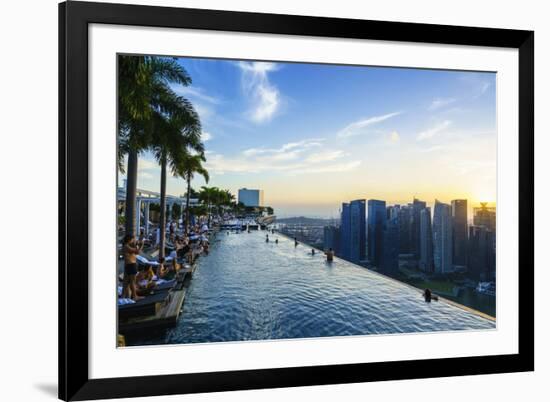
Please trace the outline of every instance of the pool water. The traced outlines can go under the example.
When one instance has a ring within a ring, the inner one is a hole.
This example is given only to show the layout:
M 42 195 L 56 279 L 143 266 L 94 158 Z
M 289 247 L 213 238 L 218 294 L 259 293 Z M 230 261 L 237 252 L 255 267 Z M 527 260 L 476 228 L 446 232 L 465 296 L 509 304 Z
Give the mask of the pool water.
M 230 233 L 220 232 L 212 243 L 209 255 L 201 257 L 187 293 L 182 315 L 176 327 L 164 333 L 145 339 L 133 339 L 130 344 L 173 344 L 359 335 L 407 333 L 434 331 L 477 330 L 495 328 L 495 322 L 473 312 L 442 301 L 426 303 L 419 290 L 340 259 L 328 264 L 320 251 L 311 256 L 311 248 L 301 244 L 295 247 L 294 241 L 277 234 L 269 234 L 270 241 L 266 244 L 264 231 Z

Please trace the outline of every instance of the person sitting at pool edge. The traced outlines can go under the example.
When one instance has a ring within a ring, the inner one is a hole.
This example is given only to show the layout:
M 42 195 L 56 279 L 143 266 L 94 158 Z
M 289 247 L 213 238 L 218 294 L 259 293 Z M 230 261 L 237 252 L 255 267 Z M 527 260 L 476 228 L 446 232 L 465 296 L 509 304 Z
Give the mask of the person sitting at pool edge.
M 438 301 L 438 297 L 437 295 L 433 295 L 430 289 L 426 288 L 424 292 L 423 291 L 423 296 L 426 302 L 431 302 L 432 300 L 437 301 Z
M 145 295 L 149 293 L 156 285 L 154 279 L 157 278 L 153 270 L 152 266 L 147 266 L 149 267 L 141 269 L 136 275 L 137 291 L 140 295 Z
M 160 258 L 159 261 L 159 265 L 157 266 L 156 273 L 157 277 L 162 278 L 164 278 L 163 277 L 167 271 L 167 268 L 164 266 L 165 260 L 164 258 Z

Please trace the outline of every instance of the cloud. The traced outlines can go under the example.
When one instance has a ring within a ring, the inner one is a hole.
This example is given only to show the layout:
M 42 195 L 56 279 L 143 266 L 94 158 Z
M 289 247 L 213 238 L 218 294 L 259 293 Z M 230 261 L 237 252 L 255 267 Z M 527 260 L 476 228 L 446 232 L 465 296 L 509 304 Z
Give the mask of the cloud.
M 220 99 L 214 96 L 208 95 L 201 87 L 187 86 L 179 84 L 171 84 L 170 87 L 177 95 L 185 97 L 191 100 L 194 108 L 198 114 L 201 120 L 207 120 L 215 115 L 215 107 L 220 103 Z
M 457 100 L 454 98 L 435 98 L 431 103 L 428 108 L 428 110 L 433 111 L 449 105 L 455 102 Z
M 292 173 L 298 174 L 309 173 L 337 173 L 350 171 L 355 169 L 359 167 L 362 162 L 358 160 L 349 162 L 334 164 L 324 165 L 299 169 Z
M 222 154 L 213 152 L 208 155 L 206 166 L 213 174 L 238 173 L 259 173 L 282 172 L 290 175 L 312 173 L 341 172 L 351 170 L 359 165 L 361 161 L 350 161 L 343 163 L 336 163 L 335 161 L 347 155 L 342 150 L 318 151 L 318 147 L 322 145 L 323 139 L 314 138 L 295 142 L 286 143 L 274 148 L 253 148 L 247 149 L 231 157 L 227 157 Z
M 331 151 L 316 153 L 309 155 L 306 159 L 307 162 L 317 163 L 331 161 L 342 157 L 345 155 L 344 151 L 340 150 L 334 150 L 336 151 Z
M 477 91 L 475 95 L 474 94 L 474 99 L 476 99 L 480 97 L 485 94 L 490 87 L 491 85 L 491 83 L 486 81 L 482 81 L 477 89 Z
M 426 140 L 432 138 L 449 127 L 451 125 L 451 121 L 447 120 L 443 121 L 443 122 L 438 124 L 433 127 L 418 134 L 417 138 L 417 141 L 421 141 Z
M 252 148 L 244 150 L 243 153 L 246 156 L 252 156 L 261 154 L 278 153 L 282 153 L 288 151 L 297 149 L 301 152 L 302 151 L 313 147 L 317 147 L 321 146 L 324 139 L 318 138 L 313 138 L 311 139 L 307 139 L 296 142 L 292 142 L 284 144 L 278 148 Z
M 202 141 L 206 142 L 212 139 L 213 137 L 211 133 L 203 131 L 201 137 Z
M 219 104 L 220 100 L 216 97 L 206 94 L 204 90 L 200 87 L 186 86 L 180 84 L 176 84 L 171 86 L 172 89 L 176 94 L 193 99 L 199 99 L 208 103 Z
M 372 117 L 360 120 L 352 123 L 342 129 L 338 132 L 337 136 L 341 138 L 345 138 L 368 133 L 366 129 L 371 126 L 389 119 L 402 113 L 400 112 L 394 112 L 386 114 Z
M 150 170 L 159 169 L 159 164 L 154 160 L 152 160 L 144 158 L 139 158 L 138 161 L 138 172 Z
M 140 178 L 151 179 L 154 177 L 151 173 L 145 171 L 141 171 L 140 173 L 139 171 L 139 176 Z
M 198 102 L 194 102 L 193 107 L 194 105 L 194 108 L 198 114 L 200 119 L 202 120 L 206 120 L 210 118 L 214 115 L 214 110 L 209 106 Z
M 270 120 L 280 108 L 281 98 L 278 88 L 271 83 L 268 76 L 268 73 L 275 71 L 279 68 L 275 63 L 257 62 L 240 62 L 236 65 L 241 69 L 242 75 L 243 90 L 245 95 L 249 96 L 252 102 L 251 108 L 248 112 L 249 118 L 256 123 L 263 123 Z

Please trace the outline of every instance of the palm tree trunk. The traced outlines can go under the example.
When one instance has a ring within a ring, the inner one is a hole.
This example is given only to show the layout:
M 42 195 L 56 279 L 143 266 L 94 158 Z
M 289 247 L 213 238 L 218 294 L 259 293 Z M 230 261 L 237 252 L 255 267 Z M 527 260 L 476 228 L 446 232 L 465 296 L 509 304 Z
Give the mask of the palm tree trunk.
M 187 177 L 187 187 L 186 202 L 185 229 L 185 233 L 187 234 L 189 233 L 190 213 L 189 209 L 190 205 L 190 200 L 191 180 L 191 172 L 188 172 Z
M 136 202 L 137 182 L 138 160 L 138 153 L 134 150 L 130 150 L 128 156 L 127 174 L 126 193 L 125 220 L 125 233 L 135 237 L 136 233 L 136 229 L 135 225 L 136 221 Z
M 166 168 L 167 162 L 165 156 L 163 156 L 161 162 L 161 174 L 160 205 L 160 228 L 159 251 L 159 260 L 165 257 L 165 240 L 166 218 Z

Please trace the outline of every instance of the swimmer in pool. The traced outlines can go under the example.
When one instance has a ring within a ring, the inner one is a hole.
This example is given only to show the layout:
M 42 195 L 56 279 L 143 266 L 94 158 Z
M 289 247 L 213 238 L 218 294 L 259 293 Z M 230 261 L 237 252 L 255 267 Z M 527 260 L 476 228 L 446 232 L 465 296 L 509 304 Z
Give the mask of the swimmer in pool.
M 333 262 L 334 256 L 334 252 L 332 248 L 329 249 L 329 250 L 325 252 L 326 258 L 328 263 L 329 262 Z

